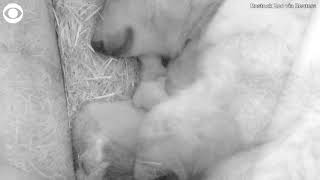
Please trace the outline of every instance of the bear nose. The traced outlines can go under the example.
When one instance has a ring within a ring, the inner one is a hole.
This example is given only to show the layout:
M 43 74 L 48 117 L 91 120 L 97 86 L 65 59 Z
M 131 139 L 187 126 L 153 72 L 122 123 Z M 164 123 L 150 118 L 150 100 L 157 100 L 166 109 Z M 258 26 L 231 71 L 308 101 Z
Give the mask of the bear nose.
M 105 51 L 104 46 L 104 42 L 102 41 L 91 41 L 91 45 L 94 51 L 100 53 L 104 53 Z

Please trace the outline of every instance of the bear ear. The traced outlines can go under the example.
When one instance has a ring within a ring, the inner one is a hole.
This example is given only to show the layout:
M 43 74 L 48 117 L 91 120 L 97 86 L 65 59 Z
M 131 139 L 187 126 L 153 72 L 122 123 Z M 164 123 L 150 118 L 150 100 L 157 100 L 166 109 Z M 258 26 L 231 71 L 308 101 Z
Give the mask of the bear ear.
M 94 51 L 98 53 L 102 53 L 103 55 L 104 51 L 104 42 L 101 40 L 96 41 L 92 40 L 91 42 L 91 46 Z
M 149 162 L 142 162 L 142 164 L 139 164 L 138 167 L 136 162 L 134 172 L 134 177 L 135 179 L 144 180 L 179 180 L 179 176 L 173 171 L 168 169 L 164 169 L 156 163 L 151 161 L 150 164 L 144 164 Z
M 164 174 L 159 176 L 154 179 L 155 180 L 179 180 L 179 178 L 177 174 L 172 171 L 167 170 Z

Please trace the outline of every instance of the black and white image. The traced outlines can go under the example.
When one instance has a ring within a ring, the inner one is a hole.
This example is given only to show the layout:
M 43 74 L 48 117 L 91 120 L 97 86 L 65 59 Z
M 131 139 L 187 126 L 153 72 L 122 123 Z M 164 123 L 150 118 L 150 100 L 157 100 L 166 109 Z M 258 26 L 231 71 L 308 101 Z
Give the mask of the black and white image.
M 0 0 L 0 180 L 276 180 L 320 180 L 320 7 L 319 0 L 14 0 Z

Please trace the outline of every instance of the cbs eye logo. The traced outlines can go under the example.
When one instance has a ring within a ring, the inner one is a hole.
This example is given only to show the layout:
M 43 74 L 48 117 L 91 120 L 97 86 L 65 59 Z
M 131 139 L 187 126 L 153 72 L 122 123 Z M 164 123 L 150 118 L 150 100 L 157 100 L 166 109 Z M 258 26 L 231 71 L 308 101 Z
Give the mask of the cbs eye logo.
M 23 10 L 21 6 L 17 4 L 13 3 L 9 3 L 11 4 L 6 5 L 3 10 L 3 16 L 5 20 L 9 23 L 13 24 L 17 23 L 21 21 L 23 17 Z

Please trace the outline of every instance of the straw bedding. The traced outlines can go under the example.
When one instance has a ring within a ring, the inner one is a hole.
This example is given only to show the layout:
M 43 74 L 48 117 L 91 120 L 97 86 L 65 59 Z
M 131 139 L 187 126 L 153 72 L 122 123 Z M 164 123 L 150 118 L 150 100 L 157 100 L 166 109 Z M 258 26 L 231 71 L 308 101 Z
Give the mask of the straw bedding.
M 110 57 L 108 57 L 95 53 L 90 44 L 90 42 L 96 21 L 100 17 L 99 13 L 103 6 L 104 0 L 54 0 L 55 13 L 57 24 L 57 31 L 59 42 L 59 46 L 62 60 L 62 64 L 64 72 L 65 86 L 67 96 L 68 116 L 74 116 L 83 102 L 102 101 L 110 102 L 127 99 L 131 97 L 136 84 L 138 80 L 137 72 L 139 71 L 137 61 L 133 59 L 117 59 Z
M 65 104 L 65 95 L 63 89 L 63 82 L 61 74 L 60 63 L 55 34 L 52 12 L 52 2 L 48 0 L 44 1 L 32 0 L 19 0 L 15 2 L 23 7 L 24 15 L 22 21 L 16 24 L 7 24 L 1 14 L 0 23 L 0 106 L 0 162 L 1 166 L 13 170 L 22 174 L 36 174 L 46 179 L 72 179 L 73 177 L 68 121 Z M 9 3 L 13 2 L 9 0 L 0 1 L 0 8 L 1 10 Z M 11 173 L 9 170 L 7 173 L 17 179 L 19 173 Z M 0 176 L 0 179 L 9 179 L 4 177 Z

